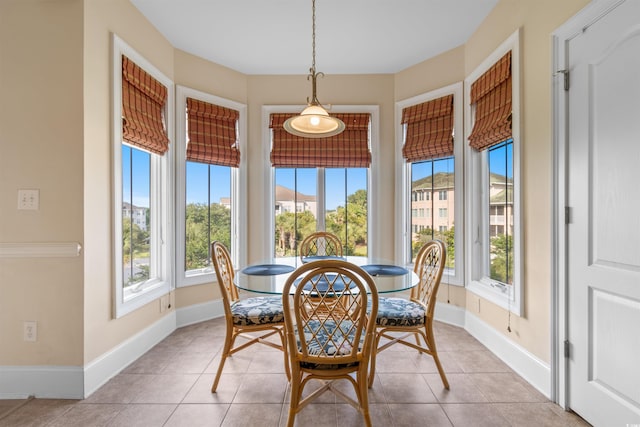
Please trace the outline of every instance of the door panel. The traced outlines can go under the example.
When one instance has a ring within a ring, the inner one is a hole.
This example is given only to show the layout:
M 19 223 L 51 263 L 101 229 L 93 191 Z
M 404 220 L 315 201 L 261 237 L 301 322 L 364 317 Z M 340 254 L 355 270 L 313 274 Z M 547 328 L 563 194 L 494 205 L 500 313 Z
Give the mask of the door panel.
M 640 423 L 640 254 L 640 18 L 640 1 L 627 0 L 602 17 L 569 42 L 568 50 L 571 85 L 569 92 L 568 203 L 572 208 L 572 221 L 568 228 L 568 331 L 572 349 L 569 364 L 569 406 L 595 426 L 623 426 Z

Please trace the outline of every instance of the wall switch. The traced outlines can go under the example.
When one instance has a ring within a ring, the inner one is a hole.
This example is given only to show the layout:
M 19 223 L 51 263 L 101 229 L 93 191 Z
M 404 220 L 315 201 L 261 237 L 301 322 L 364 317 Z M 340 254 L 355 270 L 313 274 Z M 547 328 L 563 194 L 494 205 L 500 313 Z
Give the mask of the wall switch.
M 18 210 L 39 210 L 39 189 L 18 189 Z
M 24 321 L 23 328 L 23 337 L 24 341 L 30 342 L 34 342 L 37 341 L 37 322 L 35 321 Z

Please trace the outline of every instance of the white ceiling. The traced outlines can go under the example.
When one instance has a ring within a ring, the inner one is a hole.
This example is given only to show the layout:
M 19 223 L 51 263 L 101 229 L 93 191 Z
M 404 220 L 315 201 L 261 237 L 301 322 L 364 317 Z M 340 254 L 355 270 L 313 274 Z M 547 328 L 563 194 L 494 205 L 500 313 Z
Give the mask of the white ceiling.
M 327 74 L 366 74 L 395 73 L 465 43 L 470 36 L 499 0 L 316 0 L 316 69 Z M 307 74 L 312 62 L 312 35 L 311 0 L 130 0 L 133 5 L 177 48 L 246 74 Z

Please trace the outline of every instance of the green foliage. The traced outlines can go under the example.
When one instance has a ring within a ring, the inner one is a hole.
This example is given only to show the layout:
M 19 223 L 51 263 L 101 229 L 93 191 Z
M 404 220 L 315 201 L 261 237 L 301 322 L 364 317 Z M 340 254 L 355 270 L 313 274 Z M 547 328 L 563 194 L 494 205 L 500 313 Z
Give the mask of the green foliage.
M 443 232 L 435 231 L 428 227 L 422 230 L 417 233 L 417 238 L 414 239 L 412 243 L 412 260 L 414 259 L 421 247 L 425 245 L 429 240 L 436 239 L 443 241 L 446 247 L 446 267 L 451 268 L 455 268 L 455 226 L 451 226 L 448 230 Z
M 490 255 L 490 277 L 493 279 L 506 284 L 513 284 L 513 267 L 514 263 L 513 258 L 513 247 L 512 236 L 501 234 L 491 238 Z
M 214 203 L 208 206 L 205 204 L 191 203 L 186 206 L 185 241 L 186 245 L 185 250 L 185 258 L 186 270 L 190 270 L 207 267 L 211 262 L 209 253 L 210 249 L 210 244 L 215 240 L 221 241 L 227 248 L 231 248 L 231 211 L 222 205 Z
M 123 263 L 128 264 L 131 260 L 133 256 L 134 259 L 144 256 L 148 256 L 149 250 L 149 232 L 142 230 L 137 224 L 132 224 L 130 218 L 125 217 L 122 221 L 122 232 L 123 234 L 122 239 L 123 245 L 122 249 L 123 255 Z
M 367 194 L 366 190 L 360 189 L 347 197 L 347 204 L 346 209 L 342 206 L 338 206 L 336 210 L 327 213 L 326 218 L 326 230 L 340 237 L 344 245 L 343 250 L 346 255 L 354 255 L 367 256 Z
M 276 216 L 275 221 L 275 244 L 276 256 L 280 257 L 289 256 L 295 256 L 297 246 L 302 239 L 316 230 L 316 219 L 310 211 L 305 211 L 300 213 L 286 212 L 282 213 Z
M 325 220 L 327 231 L 339 236 L 344 246 L 343 250 L 346 255 L 356 255 L 367 256 L 367 191 L 361 189 L 347 197 L 347 206 L 338 206 L 336 210 L 327 212 Z M 296 214 L 288 212 L 277 215 L 275 219 L 275 238 L 276 256 L 295 256 L 297 244 L 306 236 L 316 231 L 316 220 L 311 212 L 307 211 Z
M 122 221 L 122 244 L 123 264 L 126 266 L 132 263 L 136 264 L 135 274 L 127 279 L 125 286 L 140 282 L 149 278 L 149 265 L 139 264 L 135 261 L 149 257 L 150 245 L 150 237 L 148 232 L 143 230 L 136 224 L 132 224 L 131 219 L 125 216 Z

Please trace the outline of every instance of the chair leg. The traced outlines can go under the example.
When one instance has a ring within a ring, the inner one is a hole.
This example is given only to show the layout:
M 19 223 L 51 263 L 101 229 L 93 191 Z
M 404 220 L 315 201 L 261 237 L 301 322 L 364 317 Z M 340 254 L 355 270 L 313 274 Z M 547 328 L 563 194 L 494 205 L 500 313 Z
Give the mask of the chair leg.
M 358 371 L 357 375 L 358 379 L 357 383 L 358 387 L 357 391 L 359 403 L 364 420 L 367 427 L 371 427 L 372 424 L 369 410 L 368 393 L 368 383 L 367 379 L 368 375 L 367 370 L 362 371 Z
M 221 354 L 221 358 L 219 364 L 215 379 L 210 392 L 215 393 L 221 376 L 226 359 L 229 355 L 232 346 L 235 341 L 235 337 L 233 334 L 233 330 L 227 330 L 227 335 L 226 333 L 224 347 Z
M 420 339 L 420 334 L 418 333 L 413 334 L 415 335 L 416 344 L 417 346 L 421 346 Z M 425 342 L 425 344 L 426 344 L 428 345 L 429 344 Z
M 430 351 L 435 363 L 439 373 L 445 389 L 450 390 L 449 384 L 439 358 L 436 347 L 435 340 L 431 322 L 425 325 L 426 332 L 425 339 L 426 344 Z
M 450 388 L 449 384 L 442 366 L 439 359 L 437 352 L 434 351 L 433 354 L 432 354 L 442 381 L 445 388 L 445 389 L 449 390 Z
M 288 382 L 292 381 L 291 380 L 291 369 L 289 365 L 289 357 L 287 349 L 287 342 L 286 337 L 284 332 L 284 328 L 280 332 L 281 341 L 282 343 L 282 347 L 284 358 L 284 367 Z
M 287 427 L 293 427 L 294 425 L 295 418 L 298 408 L 302 391 L 301 388 L 301 383 L 302 379 L 300 376 L 300 371 L 296 372 L 292 372 L 292 377 L 290 382 L 291 388 L 290 404 L 288 414 Z
M 370 365 L 368 383 L 368 388 L 372 387 L 375 377 L 376 360 L 378 351 L 378 347 L 381 336 L 379 333 L 376 333 L 373 342 L 370 359 Z

